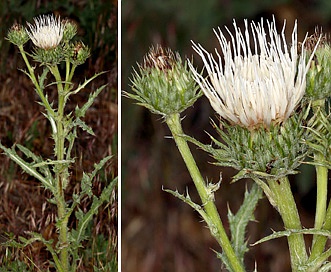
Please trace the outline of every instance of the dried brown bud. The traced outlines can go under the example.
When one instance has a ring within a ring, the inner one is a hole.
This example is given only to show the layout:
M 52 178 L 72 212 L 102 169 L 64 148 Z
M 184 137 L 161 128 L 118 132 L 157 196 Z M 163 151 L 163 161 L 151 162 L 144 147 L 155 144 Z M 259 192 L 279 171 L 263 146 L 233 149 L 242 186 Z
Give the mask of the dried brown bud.
M 330 43 L 330 36 L 322 32 L 322 28 L 320 28 L 316 27 L 314 33 L 306 39 L 304 46 L 304 47 L 307 51 L 312 52 L 314 51 L 317 44 L 318 44 L 317 49 L 325 46 L 326 45 Z M 299 43 L 300 47 L 299 45 L 298 50 L 301 50 L 301 47 L 302 43 Z
M 177 59 L 174 53 L 168 48 L 166 48 L 166 49 L 159 45 L 158 44 L 156 48 L 152 47 L 150 49 L 149 53 L 144 57 L 143 68 L 157 68 L 162 71 L 171 70 L 174 65 L 175 64 Z
M 14 31 L 21 31 L 23 28 L 23 26 L 17 23 L 14 23 L 11 27 L 11 29 L 9 30 Z

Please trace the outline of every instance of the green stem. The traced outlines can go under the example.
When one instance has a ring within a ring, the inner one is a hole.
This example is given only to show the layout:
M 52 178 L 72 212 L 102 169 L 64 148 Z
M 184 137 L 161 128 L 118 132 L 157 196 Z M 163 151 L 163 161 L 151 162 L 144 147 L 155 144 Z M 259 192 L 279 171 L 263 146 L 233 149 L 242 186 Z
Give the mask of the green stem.
M 70 62 L 68 58 L 66 61 L 66 76 L 65 83 L 66 81 L 65 85 L 64 90 L 66 94 L 68 93 L 69 89 L 72 84 L 71 82 L 76 68 L 77 66 L 75 65 L 74 64 L 70 70 Z
M 323 264 L 325 264 L 326 260 L 331 256 L 331 248 L 329 248 L 329 249 L 322 253 L 319 256 L 318 255 L 314 261 L 314 266 L 315 267 L 309 268 L 307 272 L 314 272 L 322 270 L 323 269 L 320 269 Z M 324 270 L 322 271 L 327 271 L 325 270 Z M 329 269 L 328 271 L 330 271 Z
M 313 245 L 311 254 L 308 261 L 310 263 L 314 263 L 314 266 L 308 271 L 318 271 L 318 270 L 323 263 L 325 261 L 326 261 L 329 256 L 328 253 L 330 253 L 330 249 L 323 253 L 328 237 L 322 236 L 317 236 Z M 330 200 L 326 213 L 325 218 L 325 222 L 322 228 L 324 230 L 331 230 L 331 200 Z M 325 258 L 322 256 L 326 256 Z
M 273 195 L 278 211 L 282 218 L 284 225 L 286 229 L 294 229 L 298 230 L 302 229 L 298 211 L 296 205 L 287 176 L 278 180 L 268 180 L 268 183 Z M 300 265 L 305 264 L 308 258 L 306 250 L 305 245 L 303 234 L 293 234 L 287 237 L 289 246 L 291 261 L 292 271 L 298 271 Z
M 315 222 L 315 226 L 314 224 L 315 229 L 319 229 L 324 228 L 322 229 L 330 230 L 330 226 L 331 222 L 326 223 L 323 228 L 326 217 L 327 194 L 328 170 L 325 166 L 318 165 L 316 166 L 317 184 L 317 194 L 316 207 Z M 313 260 L 317 258 L 321 255 L 324 250 L 327 238 L 323 236 L 314 235 L 312 246 L 312 251 L 309 260 Z M 315 153 L 315 162 L 319 162 L 324 159 L 323 155 L 319 153 Z
M 330 203 L 327 211 L 326 212 L 327 199 L 328 171 L 327 167 L 320 165 L 325 159 L 323 155 L 319 152 L 314 153 L 314 160 L 317 164 L 315 167 L 316 171 L 317 181 L 317 192 L 315 222 L 315 229 L 331 230 L 331 212 Z M 316 259 L 321 258 L 321 254 L 323 253 L 327 239 L 327 237 L 316 235 L 314 235 L 311 254 L 309 258 L 310 263 Z M 312 104 L 315 115 L 318 115 L 318 120 L 326 115 L 325 110 L 325 99 L 320 99 L 322 100 L 313 101 L 313 104 Z
M 208 189 L 204 181 L 193 157 L 186 140 L 182 137 L 183 133 L 181 125 L 180 118 L 179 114 L 171 114 L 166 117 L 166 122 L 170 129 L 172 133 L 174 139 L 186 165 L 194 183 L 203 204 L 205 211 L 212 221 L 215 227 L 215 230 L 211 229 L 210 230 L 215 237 L 222 248 L 223 251 L 226 255 L 232 268 L 236 272 L 243 272 L 244 270 L 243 266 L 236 255 L 231 244 L 224 228 L 218 212 L 216 207 L 213 201 L 208 193 Z
M 327 195 L 328 169 L 324 166 L 316 166 L 317 182 L 317 198 L 316 207 L 315 224 L 315 228 L 320 230 L 323 225 L 325 219 L 326 211 L 327 199 Z
M 49 115 L 54 118 L 54 111 L 48 101 L 44 95 L 42 90 L 36 78 L 34 73 L 34 69 L 31 66 L 28 60 L 22 45 L 18 47 L 25 63 L 27 67 L 29 72 L 30 78 L 35 86 L 36 88 L 36 90 L 44 105 Z
M 57 66 L 51 66 L 49 67 L 57 82 L 58 94 L 58 109 L 57 116 L 55 113 L 44 94 L 42 89 L 39 84 L 37 79 L 25 53 L 23 46 L 19 46 L 20 52 L 26 65 L 31 79 L 42 102 L 46 109 L 49 116 L 56 122 L 55 141 L 55 151 L 57 160 L 60 161 L 64 159 L 64 141 L 65 137 L 64 126 L 64 116 L 65 98 L 60 74 Z M 56 177 L 56 189 L 55 196 L 58 212 L 58 218 L 60 222 L 59 230 L 60 254 L 60 266 L 57 264 L 57 271 L 61 272 L 65 272 L 69 271 L 68 239 L 68 219 L 66 215 L 66 204 L 64 194 L 64 185 L 67 184 L 67 174 L 68 168 L 64 165 L 56 166 L 55 179 Z M 70 78 L 71 80 L 72 74 Z
M 61 191 L 61 187 L 63 183 L 64 178 L 63 175 L 59 174 L 56 178 L 57 178 L 57 183 L 60 193 L 56 198 L 58 212 L 58 216 L 60 221 L 59 231 L 60 253 L 60 261 L 62 265 L 64 271 L 69 271 L 69 264 L 68 245 L 69 247 L 68 240 L 68 219 L 66 215 L 66 207 L 63 190 Z
M 68 182 L 68 168 L 66 164 L 59 164 L 56 168 L 57 193 L 55 197 L 56 199 L 58 211 L 58 217 L 60 222 L 59 231 L 60 253 L 60 261 L 65 271 L 69 271 L 68 236 L 68 219 L 66 215 L 66 204 L 64 194 L 65 187 Z M 57 131 L 55 135 L 55 149 L 57 160 L 60 161 L 64 160 L 65 148 L 64 146 L 65 138 L 64 121 L 65 93 L 63 87 L 60 74 L 57 66 L 51 66 L 50 69 L 55 78 L 57 82 L 58 94 L 58 110 L 56 119 Z
M 62 79 L 57 65 L 50 65 L 49 68 L 52 73 L 54 76 L 55 77 L 58 90 L 59 93 L 63 95 L 64 91 L 62 83 Z

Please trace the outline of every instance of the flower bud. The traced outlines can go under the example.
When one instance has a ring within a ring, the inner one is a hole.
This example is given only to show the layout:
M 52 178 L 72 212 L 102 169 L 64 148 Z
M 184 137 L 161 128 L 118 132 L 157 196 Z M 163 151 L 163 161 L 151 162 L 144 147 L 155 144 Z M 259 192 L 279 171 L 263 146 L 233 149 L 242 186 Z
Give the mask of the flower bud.
M 143 64 L 138 66 L 140 72 L 134 71 L 132 82 L 133 83 L 132 88 L 135 94 L 126 93 L 127 96 L 138 101 L 138 104 L 143 105 L 154 113 L 160 114 L 164 116 L 175 113 L 180 113 L 192 105 L 201 94 L 198 90 L 191 71 L 187 69 L 187 62 L 183 63 L 178 53 L 174 54 L 170 49 L 166 49 L 158 45 L 156 48 L 152 47 L 149 52 L 144 58 Z
M 307 84 L 306 97 L 313 101 L 323 100 L 331 96 L 331 49 L 329 40 L 327 36 L 317 29 L 316 29 L 314 34 L 307 38 L 306 47 L 307 51 L 313 54 L 313 49 L 317 44 L 317 48 L 314 54 L 314 57 L 307 75 Z
M 83 64 L 90 55 L 90 49 L 82 42 L 76 42 L 73 46 L 72 53 L 70 57 L 71 61 L 72 64 L 77 66 Z
M 64 19 L 66 20 L 62 20 L 62 24 L 64 25 L 63 40 L 65 42 L 67 42 L 71 40 L 77 33 L 77 26 L 72 20 Z
M 28 34 L 23 26 L 19 24 L 15 23 L 10 29 L 8 33 L 7 39 L 12 43 L 18 46 L 21 46 L 25 44 L 29 39 L 29 38 Z

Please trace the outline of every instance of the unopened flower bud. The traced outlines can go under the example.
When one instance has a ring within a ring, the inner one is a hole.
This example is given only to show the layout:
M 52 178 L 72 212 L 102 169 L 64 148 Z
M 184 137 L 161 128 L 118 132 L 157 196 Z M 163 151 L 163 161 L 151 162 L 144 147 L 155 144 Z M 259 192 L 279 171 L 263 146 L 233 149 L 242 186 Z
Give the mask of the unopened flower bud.
M 77 33 L 77 25 L 71 20 L 66 19 L 61 21 L 64 26 L 63 39 L 63 41 L 67 42 L 71 40 Z
M 187 69 L 187 61 L 183 64 L 179 54 L 173 53 L 170 49 L 166 49 L 158 45 L 156 48 L 152 47 L 149 52 L 144 58 L 143 64 L 138 66 L 139 72 L 135 71 L 133 75 L 132 88 L 135 94 L 131 94 L 127 93 L 127 96 L 138 101 L 139 104 L 144 106 L 149 109 L 154 113 L 160 114 L 164 116 L 175 113 L 179 113 L 183 111 L 193 104 L 201 94 L 201 93 L 197 91 L 197 86 L 192 76 L 192 72 Z
M 7 39 L 12 43 L 18 46 L 21 46 L 25 44 L 29 39 L 29 38 L 28 34 L 23 26 L 19 24 L 15 23 L 10 29 L 8 33 Z
M 310 68 L 307 75 L 307 85 L 306 96 L 313 101 L 320 101 L 325 99 L 331 96 L 331 51 L 330 42 L 328 36 L 322 33 L 320 30 L 316 29 L 314 34 L 307 38 L 306 45 L 307 51 L 314 55 Z M 317 46 L 315 53 L 313 53 L 313 48 Z
M 84 43 L 80 42 L 76 42 L 73 47 L 72 51 L 71 60 L 72 64 L 73 64 L 77 66 L 83 64 L 90 55 L 90 48 L 89 50 L 88 46 L 84 45 Z

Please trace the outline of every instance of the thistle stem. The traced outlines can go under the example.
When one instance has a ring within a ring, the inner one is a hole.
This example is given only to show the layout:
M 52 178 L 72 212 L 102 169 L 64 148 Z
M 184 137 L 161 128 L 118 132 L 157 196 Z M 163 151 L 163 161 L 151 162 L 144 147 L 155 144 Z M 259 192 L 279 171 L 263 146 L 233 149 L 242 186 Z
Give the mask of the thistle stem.
M 329 249 L 323 253 L 328 237 L 319 235 L 320 236 L 317 236 L 314 244 L 313 245 L 312 252 L 309 258 L 308 262 L 310 263 L 314 263 L 314 265 L 309 271 L 309 272 L 314 271 L 318 271 L 318 270 L 323 263 L 324 262 L 329 258 L 331 254 L 330 249 Z M 325 222 L 322 228 L 324 230 L 331 230 L 331 200 L 330 202 L 327 211 L 326 210 Z
M 75 70 L 77 66 L 76 65 L 72 65 L 72 68 L 70 68 L 70 62 L 68 58 L 66 61 L 66 72 L 65 85 L 64 90 L 66 94 L 69 92 L 70 88 L 71 84 L 72 85 L 71 81 L 74 74 Z
M 231 271 L 240 272 L 244 272 L 243 264 L 241 263 L 236 255 L 227 235 L 214 202 L 213 202 L 208 194 L 207 187 L 203 178 L 202 177 L 186 141 L 181 135 L 183 135 L 179 114 L 171 114 L 166 117 L 166 122 L 170 129 L 177 146 L 186 165 L 194 183 L 203 204 L 203 208 L 212 221 L 215 227 L 215 230 L 211 229 L 210 230 L 214 236 L 215 236 L 223 251 L 226 255 L 233 270 Z
M 331 201 L 329 205 L 328 210 L 326 210 L 327 200 L 328 171 L 327 167 L 320 165 L 325 159 L 323 155 L 319 152 L 315 152 L 314 156 L 314 160 L 317 164 L 315 167 L 316 171 L 317 183 L 316 208 L 315 221 L 314 228 L 317 229 L 331 230 L 331 207 L 330 209 Z M 314 235 L 311 254 L 308 261 L 312 261 L 320 257 L 324 250 L 327 239 L 327 237 L 322 236 L 318 235 Z M 326 115 L 325 110 L 325 99 L 321 99 L 319 100 L 313 101 L 312 105 L 314 113 L 320 118 L 322 119 L 323 115 Z
M 277 209 L 281 216 L 286 229 L 294 229 L 298 230 L 302 229 L 299 215 L 295 201 L 293 196 L 288 178 L 286 177 L 277 180 L 268 180 L 269 188 L 271 189 Z M 292 271 L 298 271 L 300 265 L 305 264 L 308 258 L 306 250 L 305 245 L 303 234 L 293 234 L 287 237 L 289 246 L 291 261 Z
M 58 218 L 60 222 L 59 227 L 60 256 L 60 261 L 63 267 L 64 271 L 69 271 L 68 238 L 68 219 L 66 215 L 66 204 L 64 194 L 65 187 L 68 182 L 68 167 L 66 163 L 60 163 L 56 168 L 55 172 L 56 178 L 56 193 L 55 197 L 57 204 L 58 214 Z M 56 118 L 57 132 L 55 135 L 55 151 L 58 162 L 64 160 L 65 149 L 64 144 L 65 140 L 64 117 L 65 97 L 65 93 L 61 81 L 61 77 L 57 66 L 51 66 L 50 69 L 55 78 L 57 82 L 58 94 L 58 110 Z
M 331 210 L 329 204 L 328 212 L 326 211 L 327 199 L 327 193 L 328 173 L 328 169 L 324 166 L 316 165 L 317 185 L 317 193 L 316 206 L 315 223 L 314 228 L 319 229 L 330 230 L 331 226 Z M 319 257 L 322 253 L 325 247 L 325 244 L 327 240 L 327 237 L 316 235 L 314 235 L 312 246 L 312 251 L 308 261 L 311 261 Z M 318 162 L 324 159 L 323 154 L 317 153 L 315 155 L 315 161 Z M 325 221 L 325 225 L 323 225 Z
M 315 228 L 317 229 L 321 229 L 323 225 L 325 219 L 327 202 L 327 188 L 328 170 L 326 167 L 322 166 L 316 166 L 317 182 L 317 196 L 316 207 L 315 224 Z M 322 156 L 319 154 L 315 155 L 318 156 Z
M 65 96 L 60 74 L 57 66 L 48 66 L 57 81 L 58 95 L 58 110 L 56 114 L 43 93 L 43 91 L 38 82 L 33 69 L 30 64 L 23 48 L 23 46 L 18 46 L 18 47 L 27 67 L 29 76 L 33 83 L 40 98 L 48 113 L 54 120 L 56 124 L 56 132 L 54 133 L 55 149 L 56 157 L 58 161 L 64 160 L 64 142 L 65 138 L 64 123 L 64 118 Z M 56 190 L 54 194 L 58 211 L 58 218 L 60 222 L 59 229 L 60 255 L 60 261 L 61 267 L 57 266 L 57 271 L 61 272 L 65 272 L 69 271 L 68 239 L 68 227 L 67 229 L 68 220 L 66 213 L 66 204 L 64 194 L 64 185 L 67 184 L 68 170 L 66 164 L 60 164 L 55 167 L 56 169 L 55 177 L 56 183 Z
M 54 111 L 43 93 L 43 91 L 40 86 L 38 82 L 34 73 L 34 69 L 31 66 L 29 62 L 25 52 L 23 48 L 23 45 L 19 45 L 21 46 L 18 46 L 19 50 L 28 69 L 29 75 L 31 80 L 36 88 L 37 93 L 41 99 L 49 115 L 50 114 L 54 119 Z

